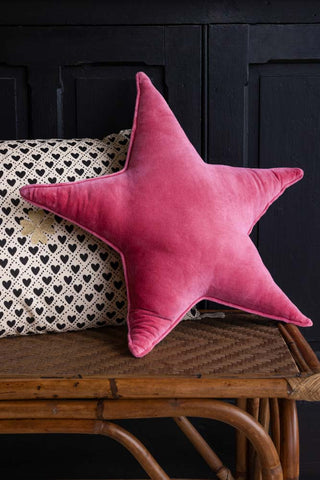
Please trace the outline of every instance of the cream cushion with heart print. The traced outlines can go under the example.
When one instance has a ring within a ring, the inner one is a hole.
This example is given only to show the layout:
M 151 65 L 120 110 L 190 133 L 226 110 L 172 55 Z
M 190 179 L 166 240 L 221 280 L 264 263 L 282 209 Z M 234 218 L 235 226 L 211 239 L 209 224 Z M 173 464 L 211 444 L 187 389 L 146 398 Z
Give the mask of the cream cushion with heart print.
M 19 195 L 19 188 L 26 184 L 68 182 L 113 173 L 122 169 L 124 165 L 131 131 L 124 130 L 117 134 L 110 135 L 101 140 L 89 139 L 0 141 L 0 203 L 1 207 L 0 224 L 0 337 L 11 335 L 57 332 L 103 326 L 109 324 L 117 325 L 125 322 L 127 310 L 126 290 L 121 260 L 119 254 L 99 240 L 88 233 L 66 221 L 45 211 L 30 207 Z M 187 318 L 195 318 L 200 314 L 194 308 L 187 314 Z

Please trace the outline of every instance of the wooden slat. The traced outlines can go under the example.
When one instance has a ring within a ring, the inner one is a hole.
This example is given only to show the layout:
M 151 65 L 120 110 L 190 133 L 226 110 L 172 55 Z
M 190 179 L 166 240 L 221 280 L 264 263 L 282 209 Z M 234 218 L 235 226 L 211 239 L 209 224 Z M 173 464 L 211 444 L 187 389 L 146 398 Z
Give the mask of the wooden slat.
M 290 391 L 286 380 L 282 378 L 276 379 L 229 379 L 161 378 L 135 378 L 107 379 L 103 378 L 67 379 L 52 378 L 48 379 L 33 379 L 28 378 L 6 379 L 1 378 L 0 383 L 0 400 L 13 399 L 52 398 L 170 398 L 175 397 L 180 398 L 184 397 L 205 398 L 247 398 L 249 393 L 262 397 L 289 398 Z
M 118 395 L 125 398 L 158 397 L 173 397 L 215 398 L 247 398 L 249 393 L 253 394 L 260 397 L 268 396 L 283 397 L 288 397 L 287 382 L 283 379 L 241 379 L 237 378 L 195 379 L 182 379 L 173 378 L 169 379 L 149 379 L 116 379 Z
M 102 407 L 100 403 L 96 400 L 16 400 L 12 401 L 0 401 L 0 419 L 7 419 L 46 418 L 53 418 L 62 419 L 66 418 L 81 419 L 98 419 L 101 417 Z

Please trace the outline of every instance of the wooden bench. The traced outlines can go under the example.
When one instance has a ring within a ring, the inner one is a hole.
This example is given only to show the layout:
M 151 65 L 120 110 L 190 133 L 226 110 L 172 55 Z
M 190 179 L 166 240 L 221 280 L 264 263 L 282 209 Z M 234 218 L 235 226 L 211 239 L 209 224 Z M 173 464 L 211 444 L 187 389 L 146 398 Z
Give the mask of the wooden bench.
M 127 350 L 126 331 L 125 327 L 107 327 L 101 329 L 67 333 L 5 338 L 0 343 L 0 433 L 87 433 L 106 435 L 116 440 L 131 452 L 151 478 L 161 480 L 170 478 L 139 440 L 110 420 L 140 418 L 172 417 L 204 459 L 220 479 L 253 479 L 294 480 L 299 478 L 299 439 L 296 400 L 320 400 L 320 363 L 308 344 L 296 327 L 236 311 L 226 311 L 223 319 L 204 319 L 183 322 L 147 356 L 141 359 L 134 359 Z M 186 417 L 213 418 L 237 428 L 237 454 L 236 471 L 233 476 Z M 235 404 L 226 399 L 236 399 Z

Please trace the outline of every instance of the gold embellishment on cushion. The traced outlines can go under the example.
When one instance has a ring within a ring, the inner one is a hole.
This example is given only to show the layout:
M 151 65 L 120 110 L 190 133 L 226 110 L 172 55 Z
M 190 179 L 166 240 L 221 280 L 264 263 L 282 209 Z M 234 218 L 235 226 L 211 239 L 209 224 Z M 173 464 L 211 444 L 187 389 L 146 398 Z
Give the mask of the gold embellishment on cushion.
M 45 218 L 45 212 L 42 210 L 34 211 L 30 210 L 28 214 L 30 220 L 21 220 L 20 224 L 23 228 L 21 233 L 26 236 L 31 234 L 31 243 L 36 244 L 40 242 L 46 245 L 47 241 L 47 237 L 45 234 L 54 234 L 54 229 L 52 225 L 54 221 L 53 217 Z

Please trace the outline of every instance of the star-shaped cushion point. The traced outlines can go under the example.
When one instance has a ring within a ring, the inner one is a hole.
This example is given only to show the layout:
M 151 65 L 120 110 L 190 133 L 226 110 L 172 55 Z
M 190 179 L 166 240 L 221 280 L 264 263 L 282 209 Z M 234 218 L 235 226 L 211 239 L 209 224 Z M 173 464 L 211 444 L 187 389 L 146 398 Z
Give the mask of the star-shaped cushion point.
M 137 97 L 131 139 L 124 169 L 114 174 L 76 182 L 51 185 L 29 185 L 21 188 L 21 195 L 32 204 L 53 212 L 90 232 L 117 250 L 123 260 L 128 296 L 128 338 L 130 351 L 137 357 L 144 356 L 173 329 L 191 307 L 202 299 L 208 299 L 264 316 L 303 326 L 312 325 L 311 320 L 304 316 L 275 283 L 262 261 L 249 235 L 254 225 L 286 188 L 302 178 L 303 172 L 297 168 L 255 169 L 206 164 L 193 147 L 164 99 L 144 73 L 140 72 L 137 76 Z

